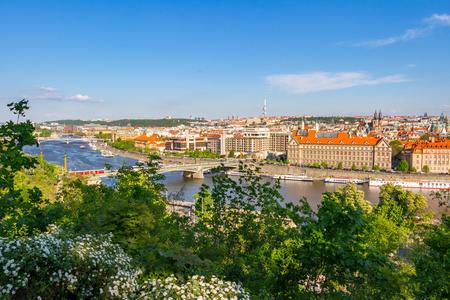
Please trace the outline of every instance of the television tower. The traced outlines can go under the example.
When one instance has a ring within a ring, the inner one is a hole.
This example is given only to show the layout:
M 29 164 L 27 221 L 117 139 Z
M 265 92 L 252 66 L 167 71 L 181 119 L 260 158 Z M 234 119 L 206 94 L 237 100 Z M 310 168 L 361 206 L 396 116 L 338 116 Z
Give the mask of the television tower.
M 263 114 L 264 118 L 266 118 L 266 96 L 264 99 Z

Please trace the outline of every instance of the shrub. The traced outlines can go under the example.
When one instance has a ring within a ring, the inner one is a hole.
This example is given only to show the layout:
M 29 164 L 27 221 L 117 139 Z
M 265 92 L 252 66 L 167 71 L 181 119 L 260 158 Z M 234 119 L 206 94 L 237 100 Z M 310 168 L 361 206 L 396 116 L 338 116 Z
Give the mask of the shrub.
M 163 280 L 159 279 L 148 280 L 143 284 L 140 296 L 145 299 L 217 299 L 250 299 L 250 297 L 241 286 L 233 282 L 227 281 L 222 281 L 213 275 L 211 279 L 207 281 L 204 276 L 199 277 L 198 275 L 190 277 L 186 283 L 172 275 Z
M 135 291 L 138 287 L 136 279 L 141 272 L 130 265 L 131 258 L 117 245 L 111 243 L 111 235 L 92 236 L 88 234 L 80 236 L 74 236 L 62 233 L 58 227 L 52 227 L 50 231 L 32 238 L 0 239 L 0 267 L 3 271 L 0 275 L 0 299 L 15 297 L 20 298 L 63 299 L 76 297 L 81 300 L 88 297 L 117 298 L 127 298 L 129 294 Z

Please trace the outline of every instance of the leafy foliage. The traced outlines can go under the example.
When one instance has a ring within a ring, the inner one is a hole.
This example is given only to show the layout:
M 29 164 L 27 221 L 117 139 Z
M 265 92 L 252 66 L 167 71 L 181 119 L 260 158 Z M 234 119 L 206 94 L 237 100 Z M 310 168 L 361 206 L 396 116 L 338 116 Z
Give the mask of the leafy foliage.
M 25 116 L 25 111 L 29 109 L 27 100 L 24 99 L 16 103 L 7 104 L 12 112 L 17 115 L 17 123 L 10 121 L 0 127 L 0 232 L 0 236 L 9 236 L 24 235 L 28 234 L 34 230 L 43 230 L 47 224 L 43 215 L 43 208 L 48 202 L 42 197 L 42 193 L 38 188 L 18 187 L 15 183 L 15 176 L 18 171 L 26 170 L 34 167 L 37 162 L 36 158 L 25 155 L 22 150 L 24 146 L 38 146 L 37 140 L 33 135 L 34 127 L 30 121 L 19 122 L 20 118 Z
M 417 220 L 416 217 L 425 217 L 425 219 L 429 218 L 431 212 L 426 213 L 425 209 L 428 205 L 427 200 L 421 193 L 415 193 L 409 190 L 405 190 L 400 186 L 395 186 L 390 183 L 382 186 L 380 188 L 379 204 L 375 208 L 379 213 L 383 213 L 397 224 L 402 226 L 408 223 L 410 227 Z
M 413 282 L 417 284 L 418 288 L 415 294 L 417 298 L 424 299 L 450 299 L 450 218 L 444 216 L 442 225 L 424 225 L 423 229 L 418 237 L 413 257 L 413 261 L 416 271 L 416 275 L 412 276 Z
M 260 177 L 253 177 L 254 172 L 259 171 L 241 163 L 239 170 L 248 174 L 236 181 L 226 176 L 213 176 L 214 185 L 211 191 L 209 186 L 203 186 L 196 202 L 198 208 L 203 203 L 202 211 L 198 212 L 199 221 L 192 226 L 186 226 L 184 240 L 187 247 L 191 248 L 201 257 L 214 262 L 214 266 L 221 274 L 234 281 L 242 282 L 256 294 L 266 292 L 284 297 L 288 295 L 295 295 L 299 292 L 298 279 L 298 274 L 295 270 L 299 262 L 292 258 L 300 242 L 297 238 L 299 234 L 295 227 L 290 226 L 290 220 L 297 220 L 299 216 L 299 209 L 288 202 L 284 208 L 281 204 L 283 200 L 278 191 L 279 187 L 279 181 L 272 186 L 270 182 L 263 183 Z
M 0 272 L 0 298 L 5 299 L 68 299 L 73 298 L 82 299 L 91 297 L 100 298 L 125 298 L 137 288 L 136 279 L 141 272 L 133 267 L 130 263 L 131 259 L 120 247 L 111 243 L 111 236 L 95 236 L 89 235 L 75 236 L 65 234 L 57 228 L 53 228 L 50 232 L 31 238 L 25 238 L 8 241 L 0 238 L 0 252 L 2 256 L 0 262 L 3 272 Z
M 401 171 L 405 172 L 409 170 L 409 165 L 407 161 L 406 160 L 402 160 L 397 166 L 397 171 Z

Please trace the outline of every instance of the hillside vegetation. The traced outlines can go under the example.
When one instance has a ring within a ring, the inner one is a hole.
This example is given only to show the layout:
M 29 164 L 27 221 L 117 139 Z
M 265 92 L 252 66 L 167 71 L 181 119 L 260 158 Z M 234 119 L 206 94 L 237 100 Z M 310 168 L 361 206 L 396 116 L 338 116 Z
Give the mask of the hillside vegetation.
M 89 186 L 78 180 L 67 181 L 53 199 L 47 199 L 37 185 L 21 184 L 23 177 L 14 175 L 19 171 L 29 174 L 36 172 L 37 159 L 24 155 L 21 150 L 24 145 L 36 145 L 31 122 L 6 123 L 0 127 L 0 237 L 0 299 L 292 299 L 448 299 L 450 295 L 450 219 L 443 215 L 442 224 L 434 225 L 428 222 L 432 216 L 423 195 L 403 190 L 400 186 L 386 185 L 380 189 L 380 203 L 373 207 L 364 199 L 364 195 L 353 183 L 323 194 L 322 201 L 315 212 L 303 197 L 298 204 L 286 203 L 280 193 L 280 181 L 265 182 L 255 175 L 259 166 L 241 164 L 240 169 L 245 175 L 235 181 L 224 175 L 213 176 L 213 186 L 203 186 L 195 198 L 195 210 L 193 215 L 177 214 L 168 209 L 172 205 L 164 196 L 166 190 L 157 171 L 158 156 L 150 155 L 148 167 L 136 171 L 126 165 L 120 169 L 111 186 Z M 10 104 L 20 118 L 27 108 L 27 101 Z M 448 205 L 448 192 L 440 195 L 442 204 Z M 50 174 L 46 186 L 56 183 Z

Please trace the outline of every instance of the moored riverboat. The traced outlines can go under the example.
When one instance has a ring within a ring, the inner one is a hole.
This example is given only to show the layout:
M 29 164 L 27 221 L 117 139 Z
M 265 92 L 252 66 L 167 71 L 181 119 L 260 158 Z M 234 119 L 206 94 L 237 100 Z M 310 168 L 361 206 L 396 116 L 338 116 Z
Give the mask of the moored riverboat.
M 430 189 L 450 189 L 450 181 L 430 180 L 419 180 L 415 181 L 411 180 L 399 180 L 379 179 L 369 179 L 369 186 L 374 187 L 379 187 L 385 184 L 390 183 L 394 185 L 399 185 L 403 188 L 409 188 Z
M 105 173 L 105 169 L 99 169 L 95 170 L 89 170 L 79 171 L 75 171 L 69 174 L 72 176 L 81 175 L 81 176 L 90 175 L 94 175 L 103 174 Z
M 313 181 L 313 178 L 308 176 L 305 174 L 302 174 L 298 175 L 275 175 L 271 177 L 274 179 L 288 180 L 299 181 Z
M 357 184 L 362 184 L 365 182 L 362 180 L 351 177 L 339 176 L 329 176 L 323 180 L 326 183 L 333 183 L 346 184 L 350 182 Z
M 101 154 L 102 157 L 105 158 L 113 158 L 114 156 L 114 154 L 110 151 L 102 151 Z

